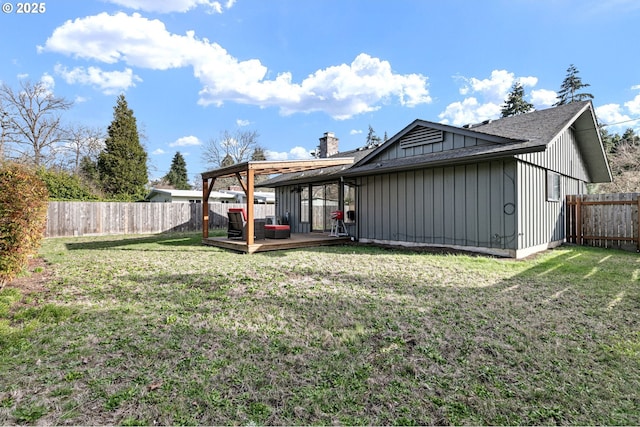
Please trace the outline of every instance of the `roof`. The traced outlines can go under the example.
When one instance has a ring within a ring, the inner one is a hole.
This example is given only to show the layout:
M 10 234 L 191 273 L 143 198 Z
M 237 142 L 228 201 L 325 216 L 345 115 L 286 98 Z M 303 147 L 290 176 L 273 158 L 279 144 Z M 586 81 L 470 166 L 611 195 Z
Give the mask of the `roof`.
M 189 190 L 167 189 L 160 189 L 152 188 L 146 199 L 150 199 L 154 194 L 162 194 L 171 196 L 172 198 L 176 197 L 198 199 L 202 198 L 202 190 Z M 225 193 L 214 191 L 210 194 L 210 198 L 219 199 L 233 199 L 236 197 L 232 194 Z
M 374 149 L 360 150 L 337 154 L 336 156 L 352 155 L 355 160 L 354 164 L 299 173 L 280 175 L 259 185 L 273 187 L 326 180 L 331 178 L 368 175 L 376 173 L 410 170 L 420 167 L 473 163 L 480 161 L 511 157 L 522 154 L 544 151 L 550 143 L 571 126 L 577 135 L 576 139 L 588 173 L 593 182 L 610 182 L 611 175 L 591 102 L 585 101 L 571 103 L 551 108 L 461 127 L 417 119 L 384 143 Z M 402 158 L 380 160 L 378 155 L 416 128 L 421 126 L 482 139 L 492 143 Z
M 592 182 L 611 182 L 611 174 L 591 101 L 584 101 L 580 102 L 574 102 L 556 107 L 518 115 L 494 121 L 472 128 L 478 132 L 508 137 L 512 137 L 516 135 L 525 136 L 531 144 L 544 147 L 568 128 L 572 126 L 577 136 L 576 140 L 584 162 Z
M 258 187 L 275 187 L 305 182 L 318 182 L 344 175 L 344 172 L 357 163 L 368 154 L 375 150 L 373 147 L 366 149 L 358 149 L 345 152 L 341 152 L 333 156 L 328 157 L 329 160 L 335 158 L 348 157 L 353 159 L 352 163 L 335 166 L 292 173 L 282 174 L 268 180 L 263 181 L 255 185 Z
M 577 141 L 587 170 L 593 182 L 609 182 L 612 178 L 598 129 L 591 101 L 571 103 L 555 107 L 495 120 L 490 120 L 474 125 L 468 125 L 461 128 L 422 120 L 416 120 L 372 153 L 352 167 L 345 175 L 350 176 L 365 175 L 373 173 L 408 170 L 421 166 L 435 166 L 470 163 L 485 160 L 509 157 L 516 155 L 545 150 L 548 144 L 568 128 L 573 127 L 577 135 Z M 424 126 L 488 140 L 494 144 L 482 145 L 410 157 L 372 162 L 375 157 L 388 146 L 394 143 L 417 126 Z

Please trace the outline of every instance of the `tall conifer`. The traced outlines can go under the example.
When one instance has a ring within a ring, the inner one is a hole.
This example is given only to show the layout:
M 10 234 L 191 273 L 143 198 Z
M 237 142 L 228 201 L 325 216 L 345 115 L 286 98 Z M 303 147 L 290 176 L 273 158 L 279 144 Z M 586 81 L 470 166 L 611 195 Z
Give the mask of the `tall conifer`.
M 101 184 L 106 194 L 112 197 L 125 200 L 137 200 L 143 198 L 145 194 L 145 187 L 148 181 L 147 154 L 140 142 L 136 121 L 133 112 L 128 106 L 124 95 L 120 95 L 114 108 L 113 120 L 108 128 L 105 146 L 98 159 L 98 168 Z
M 501 117 L 503 118 L 513 116 L 531 111 L 534 107 L 532 103 L 527 102 L 524 98 L 524 90 L 522 86 L 518 81 L 513 86 L 511 91 L 508 96 L 501 110 Z
M 169 172 L 165 175 L 164 179 L 171 185 L 176 189 L 183 190 L 187 190 L 192 189 L 188 182 L 187 173 L 186 163 L 184 158 L 180 152 L 176 152 L 172 161 L 171 166 Z
M 567 75 L 563 81 L 563 82 L 557 96 L 558 101 L 553 105 L 556 106 L 563 105 L 577 101 L 581 101 L 595 98 L 591 93 L 580 93 L 579 90 L 590 86 L 590 84 L 584 84 L 578 75 L 579 73 L 578 69 L 572 64 L 567 70 Z

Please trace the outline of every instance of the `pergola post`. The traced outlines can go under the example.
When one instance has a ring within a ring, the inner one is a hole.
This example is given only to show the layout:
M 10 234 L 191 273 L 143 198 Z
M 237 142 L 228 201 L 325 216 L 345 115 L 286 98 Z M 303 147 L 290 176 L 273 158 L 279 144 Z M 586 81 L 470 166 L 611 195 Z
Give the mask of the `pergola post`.
M 209 236 L 209 210 L 208 197 L 206 197 L 208 192 L 208 185 L 209 179 L 203 179 L 202 188 L 203 193 L 202 202 L 202 209 L 203 239 L 207 239 Z
M 251 245 L 254 244 L 255 231 L 254 212 L 254 169 L 249 168 L 247 172 L 247 182 L 245 194 L 246 194 L 247 206 L 247 245 Z
M 203 191 L 202 205 L 202 209 L 203 239 L 207 239 L 209 236 L 209 205 L 208 201 L 210 197 L 216 178 L 211 178 L 211 184 L 209 184 L 209 178 L 203 178 L 203 183 L 202 187 Z

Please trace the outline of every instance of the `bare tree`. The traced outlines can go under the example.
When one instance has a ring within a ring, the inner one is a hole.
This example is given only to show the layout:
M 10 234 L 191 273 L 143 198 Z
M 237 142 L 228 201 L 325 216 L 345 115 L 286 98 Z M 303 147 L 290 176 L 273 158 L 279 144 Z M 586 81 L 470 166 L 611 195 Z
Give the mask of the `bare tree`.
M 640 174 L 639 170 L 640 158 L 640 143 L 631 139 L 627 139 L 620 142 L 616 145 L 615 150 L 609 154 L 608 158 L 612 173 L 612 183 L 598 184 L 598 191 L 603 192 L 625 193 L 630 192 L 640 192 Z
M 72 170 L 74 174 L 78 175 L 80 171 L 81 162 L 83 158 L 87 158 L 96 163 L 100 151 L 104 148 L 105 135 L 103 130 L 99 128 L 91 128 L 84 125 L 76 124 L 68 128 L 66 134 L 66 142 L 64 146 L 67 167 Z
M 225 130 L 218 139 L 212 138 L 205 145 L 202 156 L 203 161 L 211 167 L 216 168 L 220 167 L 229 163 L 234 164 L 244 162 L 250 160 L 255 150 L 260 148 L 258 144 L 258 140 L 259 134 L 255 131 L 250 131 L 238 130 L 233 133 Z
M 61 112 L 70 108 L 73 104 L 62 97 L 55 97 L 48 87 L 41 81 L 33 84 L 28 81 L 21 81 L 20 90 L 16 91 L 4 83 L 0 88 L 0 102 L 6 115 L 2 128 L 3 143 L 11 144 L 3 147 L 6 154 L 12 152 L 11 157 L 17 160 L 37 166 L 44 165 L 53 160 L 56 151 L 65 138 L 64 130 L 61 125 Z

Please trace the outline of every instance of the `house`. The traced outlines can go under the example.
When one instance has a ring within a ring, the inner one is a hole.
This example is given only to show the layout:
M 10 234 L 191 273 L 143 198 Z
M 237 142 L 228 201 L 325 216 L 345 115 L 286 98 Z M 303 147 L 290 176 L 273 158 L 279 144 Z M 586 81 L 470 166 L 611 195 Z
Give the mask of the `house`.
M 501 119 L 460 127 L 422 120 L 415 120 L 380 146 L 338 153 L 336 136 L 328 132 L 320 140 L 320 152 L 328 156 L 354 157 L 352 164 L 279 175 L 260 184 L 276 189 L 276 216 L 288 214 L 291 233 L 328 232 L 331 226 L 331 212 L 337 209 L 345 211 L 345 224 L 352 238 L 361 242 L 419 247 L 432 246 L 452 248 L 518 258 L 561 244 L 565 238 L 565 195 L 587 193 L 587 183 L 610 182 L 611 176 L 591 101 L 578 102 Z
M 263 191 L 261 192 L 254 192 L 254 203 L 263 204 L 275 204 L 275 192 L 269 192 Z M 246 203 L 246 195 L 244 191 L 235 189 L 230 189 L 228 190 L 221 190 L 220 192 L 231 195 L 235 196 L 234 202 L 239 203 Z
M 151 202 L 187 203 L 202 203 L 202 191 L 198 190 L 188 190 L 166 189 L 162 189 L 152 188 L 146 199 Z M 233 194 L 229 194 L 215 191 L 211 193 L 209 200 L 211 202 L 236 203 L 236 196 Z

